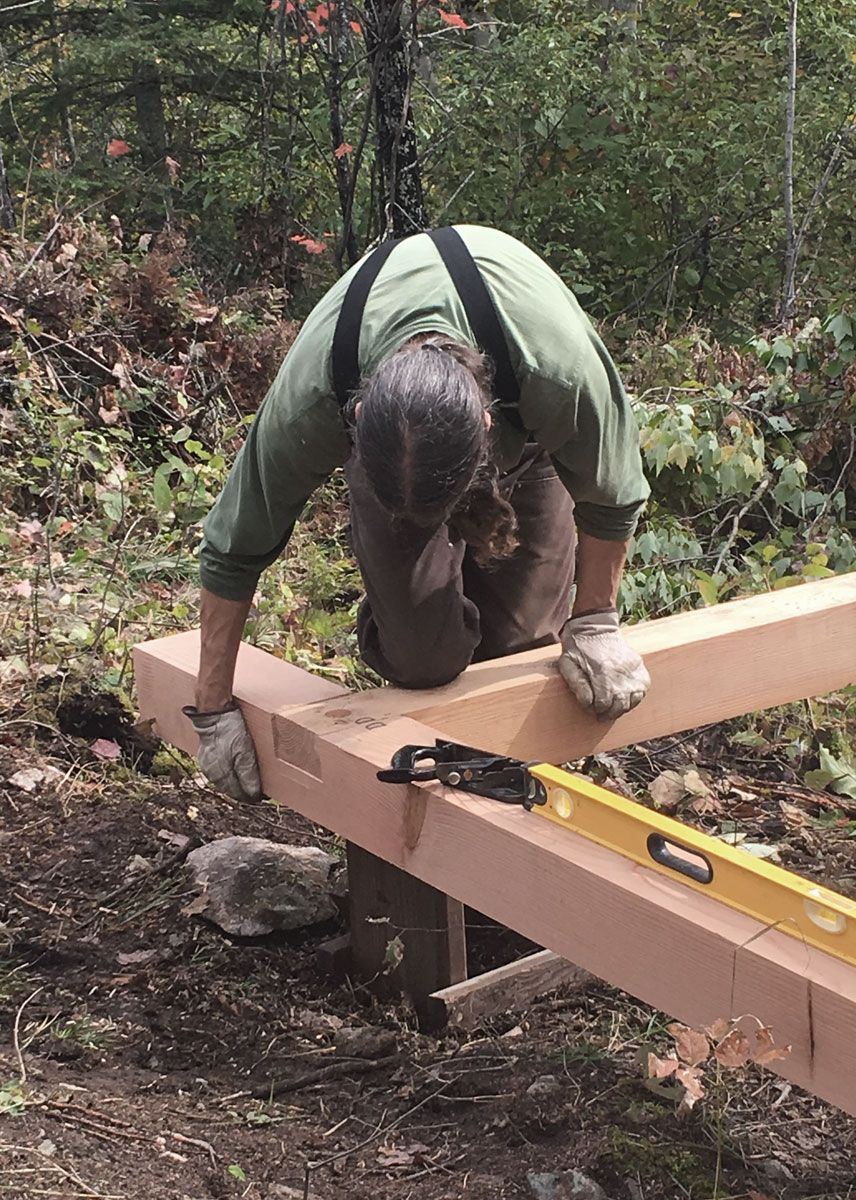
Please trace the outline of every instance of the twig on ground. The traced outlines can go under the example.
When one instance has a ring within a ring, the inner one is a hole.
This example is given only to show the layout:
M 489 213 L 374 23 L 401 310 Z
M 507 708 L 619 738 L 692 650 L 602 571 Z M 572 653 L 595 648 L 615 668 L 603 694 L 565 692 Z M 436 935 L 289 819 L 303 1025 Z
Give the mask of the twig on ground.
M 28 1004 L 38 996 L 44 987 L 39 987 L 25 999 L 16 1012 L 13 1030 L 13 1045 L 19 1069 L 19 1081 L 22 1086 L 27 1082 L 27 1071 L 20 1040 L 20 1026 L 22 1015 Z
M 396 1064 L 400 1058 L 399 1053 L 376 1059 L 349 1059 L 332 1063 L 327 1066 L 290 1079 L 269 1082 L 255 1087 L 250 1093 L 254 1098 L 267 1100 L 278 1096 L 333 1079 L 361 1075 Z

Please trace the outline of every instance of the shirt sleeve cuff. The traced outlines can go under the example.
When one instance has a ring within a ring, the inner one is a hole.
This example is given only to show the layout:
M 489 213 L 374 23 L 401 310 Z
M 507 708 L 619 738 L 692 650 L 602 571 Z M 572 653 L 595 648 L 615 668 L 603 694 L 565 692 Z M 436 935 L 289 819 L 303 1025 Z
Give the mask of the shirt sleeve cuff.
M 613 507 L 584 502 L 577 503 L 575 507 L 575 518 L 578 529 L 588 536 L 609 541 L 626 541 L 632 537 L 645 504 L 644 500 L 630 505 Z

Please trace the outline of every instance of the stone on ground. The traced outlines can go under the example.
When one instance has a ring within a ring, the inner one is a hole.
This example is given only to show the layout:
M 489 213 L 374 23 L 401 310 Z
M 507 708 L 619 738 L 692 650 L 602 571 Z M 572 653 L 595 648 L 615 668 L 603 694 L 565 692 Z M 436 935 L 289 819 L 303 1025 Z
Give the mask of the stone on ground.
M 188 907 L 191 913 L 203 916 L 231 935 L 245 937 L 261 936 L 276 931 L 288 931 L 330 920 L 338 911 L 334 901 L 332 875 L 337 861 L 318 848 L 280 844 L 257 838 L 233 836 L 208 843 L 188 854 L 187 864 L 202 895 Z

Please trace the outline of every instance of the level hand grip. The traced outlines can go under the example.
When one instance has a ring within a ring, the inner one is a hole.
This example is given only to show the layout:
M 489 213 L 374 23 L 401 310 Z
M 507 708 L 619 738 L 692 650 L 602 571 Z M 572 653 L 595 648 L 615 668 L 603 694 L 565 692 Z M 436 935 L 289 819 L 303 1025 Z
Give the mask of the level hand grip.
M 713 878 L 713 867 L 705 856 L 657 833 L 651 833 L 647 840 L 647 848 L 651 858 L 661 866 L 675 871 L 701 884 L 709 884 Z

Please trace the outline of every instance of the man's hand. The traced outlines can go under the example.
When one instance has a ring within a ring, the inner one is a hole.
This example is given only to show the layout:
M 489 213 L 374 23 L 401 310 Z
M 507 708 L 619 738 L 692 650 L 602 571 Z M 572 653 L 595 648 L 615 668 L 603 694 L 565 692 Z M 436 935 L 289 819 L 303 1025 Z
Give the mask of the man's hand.
M 559 661 L 559 670 L 572 693 L 583 707 L 593 709 L 597 715 L 605 719 L 614 719 L 631 710 L 644 698 L 650 685 L 650 677 L 641 658 L 624 639 L 620 631 L 618 613 L 614 610 L 570 618 L 561 631 L 563 653 Z
M 254 746 L 240 710 L 236 706 L 217 712 L 201 712 L 189 705 L 182 710 L 192 723 L 199 737 L 198 763 L 201 770 L 215 788 L 240 801 L 257 801 L 262 795 L 257 761 Z

